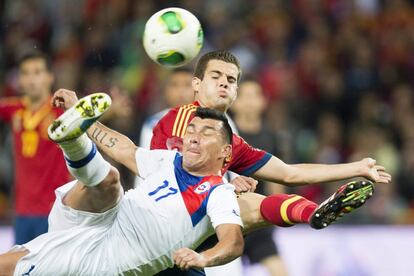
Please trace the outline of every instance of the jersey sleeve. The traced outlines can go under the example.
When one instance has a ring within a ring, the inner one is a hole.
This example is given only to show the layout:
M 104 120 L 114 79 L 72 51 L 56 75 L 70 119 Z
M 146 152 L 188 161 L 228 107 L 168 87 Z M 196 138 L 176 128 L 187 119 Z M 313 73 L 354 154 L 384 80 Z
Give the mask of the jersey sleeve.
M 234 186 L 227 184 L 223 184 L 216 187 L 210 194 L 207 206 L 207 214 L 209 217 L 214 228 L 221 224 L 237 224 L 243 227 L 243 224 L 240 216 L 240 212 L 236 197 L 234 193 Z
M 10 122 L 12 117 L 13 117 L 14 112 L 21 106 L 21 101 L 20 99 L 16 97 L 17 98 L 12 97 L 14 98 L 6 98 L 0 99 L 0 121 L 6 122 L 6 123 Z
M 159 172 L 165 165 L 165 163 L 170 164 L 172 163 L 177 153 L 172 151 L 162 150 L 150 150 L 142 148 L 137 148 L 135 155 L 138 173 L 140 177 L 145 178 L 151 174 Z
M 229 170 L 242 175 L 249 176 L 253 174 L 269 161 L 272 155 L 262 150 L 255 148 L 251 146 L 243 139 L 239 136 L 235 134 L 233 136 L 233 146 L 232 159 L 228 168 Z
M 172 137 L 172 129 L 175 119 L 177 115 L 177 109 L 171 109 L 167 114 L 160 119 L 153 129 L 152 133 L 152 137 L 150 147 L 152 149 L 167 149 L 167 142 L 168 138 Z

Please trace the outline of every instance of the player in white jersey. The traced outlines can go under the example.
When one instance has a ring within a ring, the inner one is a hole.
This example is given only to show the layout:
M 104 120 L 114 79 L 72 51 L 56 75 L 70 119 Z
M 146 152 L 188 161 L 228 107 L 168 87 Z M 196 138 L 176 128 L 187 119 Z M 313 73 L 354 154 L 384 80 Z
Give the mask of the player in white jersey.
M 168 108 L 160 111 L 148 117 L 143 124 L 140 132 L 139 147 L 150 149 L 151 140 L 153 136 L 153 129 L 160 119 L 166 115 L 171 108 L 192 103 L 194 100 L 194 91 L 191 84 L 193 73 L 189 68 L 181 67 L 170 71 L 162 87 L 162 96 Z M 206 269 L 207 275 L 220 275 L 227 274 L 240 275 L 242 270 L 242 265 L 241 258 L 238 258 L 233 261 L 223 266 L 211 267 Z M 236 178 L 237 175 L 229 171 L 225 175 L 226 179 L 231 179 L 233 184 L 237 184 L 238 182 L 249 181 L 247 184 L 251 183 L 254 187 L 258 183 L 254 179 L 243 176 Z M 164 271 L 159 275 L 166 276 L 171 276 L 184 275 L 188 276 L 196 274 L 197 275 L 203 275 L 198 271 L 183 272 L 175 267 Z M 208 248 L 215 244 L 218 239 L 212 236 L 201 245 L 202 248 Z M 227 117 L 228 121 L 234 133 L 238 133 L 234 123 L 228 115 Z M 134 186 L 139 185 L 143 180 L 137 176 L 134 182 Z M 198 247 L 196 250 L 201 251 Z
M 189 69 L 184 67 L 174 69 L 169 73 L 163 86 L 162 96 L 168 108 L 160 111 L 148 117 L 144 122 L 140 132 L 139 147 L 150 149 L 154 128 L 160 119 L 166 115 L 170 109 L 178 106 L 182 106 L 194 102 L 194 91 L 191 84 L 193 75 L 193 72 Z M 239 258 L 223 266 L 214 267 L 206 269 L 206 273 L 209 275 L 220 275 L 227 274 L 240 275 L 242 270 L 242 265 L 241 258 Z M 250 177 L 239 176 L 233 172 L 227 171 L 224 177 L 228 180 L 232 180 L 231 183 L 236 185 L 236 191 L 241 184 L 243 188 L 245 184 L 255 186 L 258 182 Z M 174 268 L 161 273 L 162 276 L 171 276 L 184 275 L 188 276 L 193 275 L 193 271 L 186 273 Z M 208 248 L 215 244 L 218 239 L 211 237 L 200 246 L 203 248 Z M 230 117 L 226 114 L 227 119 L 234 133 L 238 134 L 238 132 L 235 124 Z M 141 178 L 137 177 L 135 179 L 135 186 L 142 182 Z M 197 275 L 199 274 L 197 270 Z
M 243 246 L 239 208 L 231 185 L 223 184 L 220 171 L 231 152 L 231 130 L 223 114 L 208 110 L 201 110 L 189 126 L 185 141 L 183 154 L 163 150 L 151 151 L 139 148 L 135 153 L 137 166 L 136 173 L 145 179 L 144 183 L 123 195 L 117 170 L 104 160 L 88 137 L 83 132 L 110 106 L 110 98 L 104 94 L 94 94 L 80 100 L 75 106 L 64 113 L 49 129 L 49 136 L 62 147 L 70 172 L 78 179 L 63 186 L 56 191 L 57 198 L 50 216 L 50 232 L 45 234 L 22 246 L 15 246 L 10 252 L 0 256 L 0 274 L 12 275 L 151 275 L 174 264 L 184 269 L 217 265 L 228 262 L 242 254 Z M 215 231 L 219 239 L 218 245 L 199 254 L 192 250 Z M 200 152 L 208 153 L 206 158 L 200 158 Z
M 128 213 L 144 210 L 149 213 L 148 222 L 154 221 L 153 216 L 159 214 L 151 209 L 156 203 L 146 205 L 150 200 L 139 199 L 143 204 L 130 201 L 136 194 L 122 198 L 122 192 L 117 171 L 104 161 L 89 138 L 82 134 L 109 105 L 109 100 L 105 94 L 87 96 L 80 100 L 51 126 L 49 134 L 53 140 L 58 141 L 64 152 L 70 172 L 79 180 L 75 184 L 63 186 L 68 190 L 61 189 L 51 215 L 52 232 L 0 256 L 0 274 L 13 275 L 109 275 L 127 272 L 147 275 L 160 270 L 172 263 L 171 256 L 179 246 L 195 246 L 205 237 L 185 231 L 171 234 L 171 222 L 164 220 L 163 228 L 168 229 L 167 244 L 162 236 L 157 236 L 166 246 L 164 255 L 159 255 L 160 249 L 157 242 L 147 239 L 145 229 L 155 232 L 154 228 L 145 221 L 148 216 L 140 216 L 141 212 L 137 212 L 138 218 L 144 220 L 124 229 L 118 220 L 126 221 L 131 224 L 134 217 Z M 230 220 L 214 228 L 220 241 L 214 247 L 199 254 L 188 248 L 176 250 L 173 259 L 175 264 L 181 268 L 213 266 L 228 262 L 241 254 L 243 245 L 239 220 L 235 222 L 239 216 L 238 209 L 227 206 L 219 206 L 212 211 L 212 202 L 217 202 L 214 193 L 221 190 L 226 194 L 225 184 L 216 188 L 214 179 L 200 179 L 194 176 L 217 175 L 224 164 L 230 160 L 232 148 L 231 143 L 232 131 L 224 117 L 223 122 L 200 118 L 200 113 L 190 123 L 184 136 L 183 149 L 182 168 L 193 175 L 188 175 L 177 169 L 177 163 L 181 162 L 179 157 L 174 156 L 174 175 L 185 179 L 184 186 L 177 180 L 179 191 L 169 183 L 162 182 L 154 189 L 140 193 L 157 202 L 177 195 L 183 201 L 189 215 L 187 219 L 194 226 L 202 222 L 206 212 L 214 226 L 220 213 Z M 279 225 L 283 224 L 308 223 L 314 228 L 321 229 L 334 222 L 345 213 L 362 206 L 372 194 L 373 184 L 368 181 L 354 181 L 342 186 L 332 197 L 319 205 L 293 194 L 287 201 L 297 200 L 296 209 L 287 210 L 286 205 L 272 206 L 272 198 L 250 193 L 238 197 L 241 218 L 247 232 L 270 224 L 264 220 L 264 216 L 271 218 L 271 222 Z M 56 92 L 53 99 L 56 104 L 67 107 L 71 107 L 76 96 L 73 92 L 65 90 Z M 137 151 L 129 151 L 134 161 L 127 167 L 135 174 L 148 177 L 140 166 L 147 166 L 136 158 Z M 286 216 L 286 220 L 273 222 L 274 210 Z M 172 224 L 177 224 L 180 217 L 178 212 L 172 211 L 174 218 Z M 104 142 L 104 146 L 112 147 L 112 138 Z M 131 257 L 124 256 L 119 251 L 127 249 Z M 65 223 L 53 221 L 56 216 L 64 219 Z M 390 177 L 384 172 L 380 178 L 385 181 Z M 232 193 L 227 199 L 230 203 L 235 200 Z M 303 209 L 303 204 L 311 205 L 312 209 Z M 178 238 L 182 235 L 189 235 L 189 240 Z M 203 233 L 207 236 L 211 231 L 211 226 Z M 142 252 L 138 249 L 142 246 L 149 252 Z M 166 211 L 161 217 L 169 216 Z M 191 189 L 186 189 L 186 185 L 190 185 Z M 160 170 L 156 165 L 155 172 Z M 156 246 L 152 249 L 152 241 Z M 196 244 L 188 245 L 191 241 Z M 172 243 L 178 247 L 171 247 Z

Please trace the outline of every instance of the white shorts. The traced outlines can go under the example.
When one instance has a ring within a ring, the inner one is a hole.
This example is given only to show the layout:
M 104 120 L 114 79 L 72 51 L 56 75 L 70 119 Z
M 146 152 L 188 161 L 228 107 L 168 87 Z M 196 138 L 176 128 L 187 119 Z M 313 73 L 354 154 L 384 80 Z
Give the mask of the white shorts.
M 108 210 L 103 213 L 94 213 L 76 210 L 69 207 L 63 204 L 63 199 L 66 194 L 74 187 L 77 181 L 75 180 L 62 186 L 55 190 L 56 198 L 53 206 L 48 218 L 48 223 L 49 225 L 48 232 L 51 232 L 59 230 L 64 230 L 75 227 L 82 227 L 95 226 L 112 225 L 119 209 L 119 201 L 117 205 L 109 210 Z M 123 191 L 121 191 L 122 197 L 123 195 Z
M 115 275 L 109 266 L 111 253 L 105 250 L 109 231 L 113 224 L 119 209 L 119 203 L 111 209 L 101 213 L 93 213 L 75 210 L 67 206 L 63 205 L 62 200 L 64 196 L 77 182 L 73 181 L 59 188 L 55 191 L 56 195 L 56 199 L 49 217 L 49 232 L 40 236 L 33 240 L 21 246 L 16 246 L 11 250 L 16 251 L 27 249 L 29 253 L 18 261 L 15 270 L 14 275 L 46 275 L 91 275 L 92 270 L 94 275 Z M 85 258 L 80 256 L 89 256 Z

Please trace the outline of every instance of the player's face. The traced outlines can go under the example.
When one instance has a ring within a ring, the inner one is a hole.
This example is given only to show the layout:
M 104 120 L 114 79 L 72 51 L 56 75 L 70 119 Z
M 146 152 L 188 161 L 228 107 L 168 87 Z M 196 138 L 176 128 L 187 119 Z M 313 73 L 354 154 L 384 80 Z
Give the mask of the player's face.
M 194 77 L 192 82 L 194 91 L 196 92 L 196 100 L 199 101 L 202 106 L 218 110 L 224 112 L 229 108 L 234 101 L 237 95 L 237 79 L 239 71 L 236 65 L 219 60 L 210 60 L 207 65 L 204 76 L 202 80 L 198 78 Z
M 191 82 L 192 80 L 192 74 L 189 72 L 175 72 L 170 75 L 165 88 L 165 96 L 167 104 L 171 107 L 181 106 L 193 102 L 194 98 L 194 93 Z
M 42 99 L 43 98 L 50 93 L 53 81 L 53 77 L 51 73 L 47 69 L 46 63 L 43 59 L 39 58 L 34 58 L 27 60 L 20 65 L 19 76 L 19 85 L 21 90 L 23 94 L 34 100 Z
M 192 173 L 202 175 L 216 174 L 222 167 L 225 159 L 229 157 L 231 153 L 231 147 L 225 140 L 222 130 L 222 122 L 217 120 L 209 119 L 202 119 L 198 117 L 195 117 L 188 126 L 183 141 L 183 148 L 182 152 L 183 156 L 183 167 L 187 169 Z

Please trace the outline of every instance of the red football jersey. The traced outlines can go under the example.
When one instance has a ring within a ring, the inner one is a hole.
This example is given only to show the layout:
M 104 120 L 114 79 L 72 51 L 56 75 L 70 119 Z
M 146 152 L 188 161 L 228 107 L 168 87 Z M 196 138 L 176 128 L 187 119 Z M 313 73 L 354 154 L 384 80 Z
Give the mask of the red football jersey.
M 13 136 L 14 152 L 15 207 L 17 215 L 48 215 L 55 199 L 54 190 L 58 187 L 67 182 L 70 178 L 63 156 L 62 152 L 57 145 L 48 139 L 47 128 L 62 112 L 61 110 L 50 106 L 50 101 L 48 101 L 36 111 L 32 112 L 28 109 L 29 103 L 25 98 L 5 98 L 0 100 L 0 120 L 10 124 Z
M 198 102 L 193 102 L 195 103 L 171 109 L 156 125 L 153 130 L 153 136 L 151 142 L 151 149 L 176 149 L 180 151 L 182 148 L 182 139 L 189 123 L 194 116 L 195 111 L 199 105 Z M 271 154 L 259 149 L 254 148 L 244 141 L 240 136 L 233 134 L 232 154 L 232 158 L 230 162 L 226 167 L 225 170 L 229 170 L 239 174 L 248 176 L 252 174 L 262 167 L 271 158 Z

